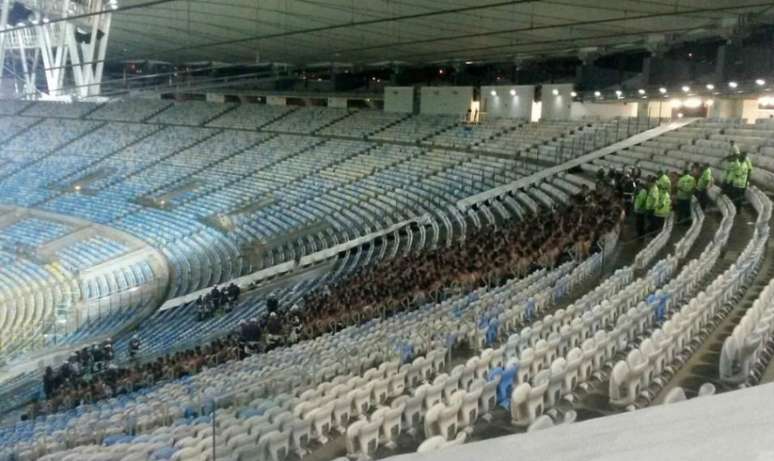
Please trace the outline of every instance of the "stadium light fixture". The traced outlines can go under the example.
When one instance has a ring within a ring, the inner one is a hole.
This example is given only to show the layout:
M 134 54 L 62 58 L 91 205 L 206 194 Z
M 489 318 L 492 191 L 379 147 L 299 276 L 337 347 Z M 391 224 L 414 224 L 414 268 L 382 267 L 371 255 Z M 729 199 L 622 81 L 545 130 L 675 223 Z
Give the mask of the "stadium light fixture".
M 622 95 L 622 91 L 621 90 L 617 90 L 616 89 L 615 94 L 620 97 Z
M 711 91 L 715 89 L 715 86 L 712 84 L 710 83 L 706 85 L 707 90 L 710 90 Z
M 495 97 L 497 96 L 497 92 L 494 90 L 493 90 L 490 92 L 491 96 Z
M 559 91 L 558 89 L 554 89 L 553 88 L 552 93 L 554 96 L 558 96 L 559 95 Z
M 688 93 L 690 91 L 690 87 L 686 85 L 684 86 L 682 86 L 682 91 L 686 93 Z
M 661 94 L 665 94 L 667 93 L 667 89 L 665 87 L 661 87 L 660 89 L 659 87 L 659 91 Z
M 735 81 L 730 81 L 728 84 L 729 87 L 733 89 L 737 88 L 738 87 L 738 83 Z
M 766 80 L 762 79 L 758 78 L 760 79 L 756 79 L 755 83 L 759 86 L 764 86 L 766 82 L 764 81 Z
M 645 95 L 646 93 L 647 92 L 643 89 L 639 89 L 638 92 L 641 95 Z
M 515 89 L 511 89 L 510 92 L 511 96 L 514 96 L 515 97 L 517 93 Z
M 573 91 L 571 93 L 571 97 L 575 98 L 576 97 L 578 96 L 577 92 Z
M 594 94 L 595 97 L 601 97 L 601 95 L 600 91 L 595 91 Z

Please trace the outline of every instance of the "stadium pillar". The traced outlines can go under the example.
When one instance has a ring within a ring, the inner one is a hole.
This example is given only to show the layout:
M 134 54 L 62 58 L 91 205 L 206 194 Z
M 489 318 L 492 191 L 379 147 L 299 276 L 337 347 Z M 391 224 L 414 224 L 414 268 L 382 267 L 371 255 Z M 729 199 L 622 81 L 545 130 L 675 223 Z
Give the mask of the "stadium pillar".
M 7 27 L 9 11 L 10 7 L 10 0 L 2 0 L 2 10 L 0 10 L 0 30 L 4 29 Z M 5 59 L 6 37 L 7 34 L 3 33 L 4 34 L 0 34 L 0 79 L 4 75 L 5 65 L 4 67 Z
M 726 57 L 728 52 L 728 45 L 725 44 L 718 47 L 717 51 L 715 67 L 715 81 L 720 82 L 726 81 L 725 80 Z

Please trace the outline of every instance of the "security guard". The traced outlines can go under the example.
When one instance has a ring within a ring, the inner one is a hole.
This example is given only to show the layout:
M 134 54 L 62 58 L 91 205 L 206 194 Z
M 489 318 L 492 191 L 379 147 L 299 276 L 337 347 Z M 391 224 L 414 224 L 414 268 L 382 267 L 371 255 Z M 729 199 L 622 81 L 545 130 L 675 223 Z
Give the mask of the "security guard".
M 637 185 L 637 193 L 634 200 L 634 206 L 635 224 L 637 236 L 639 238 L 643 237 L 646 232 L 646 220 L 648 212 L 647 207 L 647 202 L 649 193 L 645 182 L 643 181 Z
M 749 184 L 749 180 L 752 169 L 752 164 L 745 152 L 739 155 L 739 156 L 735 164 L 732 181 L 732 191 L 731 196 L 735 203 L 740 204 L 744 201 L 746 190 Z
M 745 181 L 745 187 L 746 189 L 749 185 L 751 178 L 753 167 L 752 163 L 746 152 L 740 153 L 740 157 L 739 161 L 744 169 L 746 183 Z
M 737 154 L 733 154 L 723 159 L 723 167 L 724 171 L 723 182 L 723 192 L 732 197 L 733 197 L 733 191 L 732 189 L 736 174 L 739 167 L 739 162 Z
M 678 218 L 681 223 L 690 223 L 692 218 L 691 215 L 691 202 L 696 186 L 696 179 L 691 175 L 689 170 L 686 168 L 677 183 L 677 203 L 676 210 L 678 214 Z
M 654 177 L 650 177 L 650 185 L 646 199 L 646 206 L 645 206 L 647 217 L 647 231 L 651 232 L 657 229 L 657 224 L 654 213 L 659 201 L 660 193 L 656 178 Z
M 665 191 L 671 194 L 671 181 L 669 177 L 666 172 L 662 171 L 659 174 L 657 185 L 661 191 Z
M 667 191 L 659 191 L 659 196 L 658 203 L 654 211 L 654 216 L 655 230 L 659 230 L 663 228 L 665 221 L 671 213 L 672 209 L 671 204 L 671 194 Z
M 702 166 L 702 170 L 696 185 L 697 194 L 697 198 L 703 209 L 706 209 L 709 199 L 707 191 L 714 185 L 714 179 L 712 170 L 708 164 L 704 163 Z

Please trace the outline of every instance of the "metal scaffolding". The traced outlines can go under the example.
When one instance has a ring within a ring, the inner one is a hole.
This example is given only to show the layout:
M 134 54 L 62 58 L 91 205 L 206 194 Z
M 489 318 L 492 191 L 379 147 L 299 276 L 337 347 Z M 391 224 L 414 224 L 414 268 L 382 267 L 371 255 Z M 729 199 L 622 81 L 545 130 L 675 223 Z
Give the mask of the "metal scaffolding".
M 0 63 L 4 63 L 1 76 L 9 75 L 19 82 L 23 96 L 29 99 L 52 98 L 86 98 L 100 95 L 104 64 L 111 25 L 112 12 L 117 6 L 116 0 L 23 0 L 22 4 L 33 12 L 26 23 L 9 24 L 9 12 L 13 5 L 10 0 L 1 0 L 0 21 Z M 37 77 L 41 73 L 45 78 L 45 88 L 38 88 Z M 11 58 L 12 66 L 5 65 L 5 57 Z

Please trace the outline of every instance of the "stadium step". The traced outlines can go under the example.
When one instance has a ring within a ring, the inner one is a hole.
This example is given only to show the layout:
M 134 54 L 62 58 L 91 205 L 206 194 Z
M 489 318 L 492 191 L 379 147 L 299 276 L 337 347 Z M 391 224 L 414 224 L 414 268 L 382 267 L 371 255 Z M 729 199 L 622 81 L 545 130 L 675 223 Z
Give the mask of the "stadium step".
M 700 341 L 693 350 L 686 353 L 684 363 L 663 387 L 653 389 L 654 398 L 649 402 L 641 401 L 642 405 L 661 403 L 670 390 L 676 387 L 682 387 L 689 398 L 696 396 L 702 384 L 711 382 L 719 390 L 727 390 L 726 386 L 719 380 L 718 368 L 720 351 L 723 342 L 743 316 L 745 311 L 751 307 L 763 287 L 762 283 L 767 283 L 774 275 L 774 267 L 771 256 L 767 254 L 758 273 L 753 281 L 743 294 L 731 302 L 725 315 L 715 319 L 715 326 L 700 336 Z M 720 275 L 735 262 L 737 257 L 752 236 L 755 217 L 748 207 L 741 207 L 738 213 L 731 232 L 734 238 L 730 240 L 727 248 L 708 278 L 708 282 Z
M 260 125 L 255 129 L 260 130 L 261 130 L 270 125 L 286 117 L 300 109 L 297 107 L 295 107 L 275 117 L 267 122 Z
M 98 103 L 100 104 L 95 104 L 94 107 L 87 111 L 82 114 L 79 118 L 82 119 L 89 119 L 90 114 L 91 115 L 98 110 L 102 108 L 105 104 L 106 103 Z
M 625 359 L 628 352 L 634 346 L 639 345 L 639 341 L 635 341 L 634 344 L 629 344 L 625 350 L 619 351 L 617 355 L 606 364 L 605 371 L 600 377 L 605 379 L 599 379 L 595 381 L 584 391 L 579 391 L 577 401 L 573 402 L 572 408 L 577 412 L 579 420 L 610 415 L 620 412 L 621 410 L 610 406 L 609 400 L 607 375 L 617 361 Z M 720 222 L 716 213 L 707 213 L 704 224 L 694 244 L 683 260 L 679 264 L 675 273 L 679 273 L 683 266 L 693 259 L 697 258 L 713 240 Z M 652 261 L 657 261 L 670 253 L 676 240 L 671 239 L 662 252 Z M 720 273 L 725 269 L 716 266 L 707 279 L 710 280 Z M 676 227 L 673 233 L 680 233 L 680 228 Z
M 169 102 L 168 104 L 153 112 L 148 115 L 141 120 L 143 123 L 147 123 L 155 117 L 165 111 L 174 106 L 174 102 Z
M 321 131 L 341 121 L 345 120 L 354 116 L 356 116 L 357 112 L 351 111 L 347 111 L 343 116 L 335 118 L 324 124 L 311 132 L 312 135 L 319 135 Z
M 223 110 L 213 115 L 205 120 L 198 125 L 205 127 L 210 123 L 220 117 L 239 108 L 241 106 L 238 104 L 233 104 L 228 106 Z

